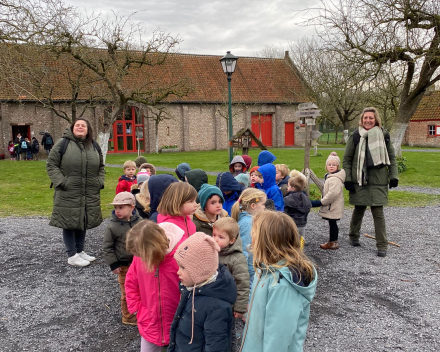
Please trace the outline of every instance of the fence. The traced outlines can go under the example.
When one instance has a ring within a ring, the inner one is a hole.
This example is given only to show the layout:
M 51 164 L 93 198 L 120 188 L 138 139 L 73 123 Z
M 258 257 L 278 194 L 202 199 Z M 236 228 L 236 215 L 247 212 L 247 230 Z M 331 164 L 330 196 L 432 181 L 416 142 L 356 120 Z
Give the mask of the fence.
M 342 143 L 343 141 L 343 127 L 330 129 L 323 128 L 323 126 L 319 126 L 319 129 L 322 134 L 319 139 L 319 144 L 331 144 Z

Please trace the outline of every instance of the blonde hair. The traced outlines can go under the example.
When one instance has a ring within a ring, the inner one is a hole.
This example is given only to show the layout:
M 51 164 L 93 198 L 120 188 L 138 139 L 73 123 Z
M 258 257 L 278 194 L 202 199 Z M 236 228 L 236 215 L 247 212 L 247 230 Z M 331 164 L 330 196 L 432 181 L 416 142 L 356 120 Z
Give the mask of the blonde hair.
M 296 191 L 302 191 L 306 188 L 307 184 L 306 178 L 304 177 L 305 178 L 298 176 L 294 177 L 291 177 L 288 182 L 288 184 L 291 188 L 295 188 Z
M 136 196 L 135 196 L 138 201 L 144 208 L 144 212 L 149 212 L 150 210 L 150 195 L 148 187 L 148 180 L 144 182 L 143 182 L 140 188 L 140 193 L 136 194 Z
M 257 274 L 258 270 L 273 272 L 270 268 L 294 267 L 298 273 L 299 280 L 312 281 L 315 275 L 314 270 L 314 264 L 311 262 L 300 248 L 300 237 L 296 226 L 292 218 L 281 212 L 267 211 L 257 215 L 253 218 L 252 235 L 252 243 L 251 250 L 253 254 L 253 265 Z
M 177 216 L 181 215 L 181 208 L 184 203 L 197 199 L 197 192 L 194 187 L 189 184 L 185 182 L 174 182 L 166 188 L 166 189 L 157 208 L 157 210 L 160 214 L 165 215 Z
M 213 228 L 226 232 L 230 240 L 235 239 L 238 237 L 239 231 L 239 226 L 237 222 L 237 221 L 230 217 L 224 217 L 219 219 L 214 223 Z
M 364 108 L 361 114 L 360 113 L 360 117 L 358 125 L 361 127 L 363 127 L 363 117 L 366 112 L 371 112 L 374 114 L 375 120 L 375 126 L 382 128 L 382 125 L 381 118 L 380 118 L 378 110 L 374 107 L 367 107 L 369 108 Z
M 238 199 L 234 204 L 231 210 L 231 217 L 238 222 L 239 218 L 239 214 L 241 211 L 245 211 L 249 209 L 252 204 L 259 202 L 262 198 L 267 197 L 265 193 L 261 190 L 254 188 L 246 188 L 241 194 Z
M 287 176 L 288 175 L 290 171 L 287 165 L 285 164 L 276 164 L 275 166 L 276 170 L 280 172 L 283 178 Z
M 123 168 L 124 170 L 130 167 L 132 168 L 136 168 L 136 163 L 134 161 L 128 160 L 125 163 L 124 161 Z
M 154 271 L 157 266 L 163 261 L 169 244 L 169 241 L 165 234 L 164 230 L 157 224 L 148 220 L 143 220 L 137 224 L 127 232 L 126 243 L 126 247 L 127 251 L 140 258 L 149 272 Z

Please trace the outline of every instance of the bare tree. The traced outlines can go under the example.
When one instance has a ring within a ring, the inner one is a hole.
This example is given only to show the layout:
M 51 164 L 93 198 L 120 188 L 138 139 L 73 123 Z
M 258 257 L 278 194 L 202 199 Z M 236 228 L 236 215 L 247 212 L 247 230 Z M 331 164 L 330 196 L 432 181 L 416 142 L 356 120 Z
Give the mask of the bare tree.
M 376 64 L 380 69 L 383 65 L 403 63 L 406 67 L 403 87 L 400 97 L 399 109 L 391 133 L 392 141 L 397 154 L 401 155 L 401 143 L 409 121 L 416 110 L 426 90 L 440 80 L 440 2 L 436 0 L 341 0 L 333 2 L 324 2 L 319 14 L 308 23 L 320 26 L 324 29 L 319 34 L 328 47 L 358 64 Z
M 173 119 L 173 117 L 168 110 L 166 105 L 157 105 L 155 106 L 150 106 L 148 107 L 148 111 L 147 118 L 148 118 L 154 121 L 155 125 L 155 152 L 159 154 L 159 125 L 162 121 L 167 120 Z

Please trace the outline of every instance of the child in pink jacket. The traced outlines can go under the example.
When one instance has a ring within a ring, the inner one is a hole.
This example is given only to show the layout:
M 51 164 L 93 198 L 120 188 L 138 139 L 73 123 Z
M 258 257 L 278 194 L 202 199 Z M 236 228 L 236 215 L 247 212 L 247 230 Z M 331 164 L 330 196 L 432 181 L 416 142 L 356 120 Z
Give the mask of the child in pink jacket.
M 135 256 L 127 274 L 125 283 L 127 306 L 130 313 L 137 313 L 138 330 L 141 336 L 141 352 L 160 352 L 163 346 L 168 346 L 170 339 L 170 328 L 180 299 L 179 278 L 177 274 L 178 266 L 174 258 L 174 254 L 179 244 L 189 237 L 184 231 L 174 224 L 165 222 L 158 225 L 152 221 L 144 220 L 133 227 L 127 234 L 127 249 Z

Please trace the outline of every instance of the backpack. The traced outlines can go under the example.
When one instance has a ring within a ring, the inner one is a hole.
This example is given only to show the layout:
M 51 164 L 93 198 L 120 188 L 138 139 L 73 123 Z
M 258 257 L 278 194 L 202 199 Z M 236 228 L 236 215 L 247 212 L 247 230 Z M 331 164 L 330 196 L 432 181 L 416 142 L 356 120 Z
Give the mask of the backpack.
M 13 145 L 9 146 L 9 153 L 13 154 L 14 152 L 15 154 L 15 147 L 16 146 Z
M 53 141 L 51 137 L 49 136 L 47 136 L 45 142 L 46 145 L 52 145 L 53 143 Z
M 62 140 L 59 151 L 60 157 L 60 166 L 62 161 L 63 156 L 67 149 L 70 139 L 63 137 Z M 92 144 L 95 150 L 97 150 L 99 154 L 101 164 L 103 164 L 103 158 L 102 151 L 99 145 L 96 141 L 92 140 Z M 53 186 L 53 183 L 51 181 L 50 188 L 54 187 Z
M 26 141 L 22 141 L 21 144 L 21 149 L 27 149 L 27 142 Z
M 34 153 L 38 153 L 39 151 L 39 143 L 34 143 L 32 147 L 33 147 L 33 151 Z

